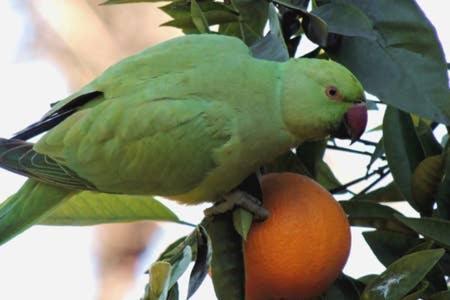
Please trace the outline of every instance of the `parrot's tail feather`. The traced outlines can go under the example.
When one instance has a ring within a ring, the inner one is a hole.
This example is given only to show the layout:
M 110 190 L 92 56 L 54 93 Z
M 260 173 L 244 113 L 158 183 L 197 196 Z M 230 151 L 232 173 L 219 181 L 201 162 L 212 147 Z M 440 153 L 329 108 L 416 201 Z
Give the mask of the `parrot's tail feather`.
M 70 197 L 73 192 L 72 191 L 38 182 L 34 180 L 28 180 L 20 189 L 19 191 L 0 204 L 0 245 L 4 243 L 15 236 L 41 220 L 62 202 Z
M 75 190 L 96 190 L 95 186 L 86 180 L 80 177 L 73 171 L 69 168 L 59 163 L 50 157 L 36 152 L 33 148 L 34 144 L 25 141 L 14 139 L 6 139 L 0 138 L 0 167 L 12 172 L 32 178 L 38 181 L 53 185 Z

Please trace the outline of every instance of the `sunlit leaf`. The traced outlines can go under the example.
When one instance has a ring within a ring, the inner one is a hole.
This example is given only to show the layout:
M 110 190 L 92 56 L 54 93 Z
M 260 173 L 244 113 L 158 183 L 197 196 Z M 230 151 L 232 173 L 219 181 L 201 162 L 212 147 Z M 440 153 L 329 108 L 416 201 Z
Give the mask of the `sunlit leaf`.
M 234 227 L 236 230 L 245 241 L 247 236 L 247 235 L 252 223 L 253 219 L 253 214 L 248 211 L 242 208 L 236 208 L 233 212 L 233 223 Z
M 151 300 L 166 300 L 169 288 L 170 277 L 171 271 L 171 266 L 168 262 L 158 261 L 153 263 L 149 271 L 150 275 L 150 291 L 148 299 Z
M 407 295 L 416 285 L 420 283 L 425 276 L 433 267 L 437 263 L 444 253 L 444 249 L 437 249 L 435 250 L 428 250 L 417 252 L 404 256 L 393 263 L 378 277 L 372 281 L 365 289 L 361 299 L 366 300 L 398 300 Z

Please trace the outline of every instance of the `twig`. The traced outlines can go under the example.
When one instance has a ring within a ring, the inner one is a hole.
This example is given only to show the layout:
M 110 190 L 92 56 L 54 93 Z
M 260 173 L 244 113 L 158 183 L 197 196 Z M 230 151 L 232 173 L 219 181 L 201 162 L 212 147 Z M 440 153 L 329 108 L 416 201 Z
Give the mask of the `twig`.
M 360 195 L 364 194 L 377 184 L 385 177 L 390 173 L 390 170 L 387 170 L 387 171 L 380 174 L 379 178 L 378 178 L 361 191 L 357 194 Z
M 359 178 L 353 180 L 345 184 L 335 188 L 334 188 L 328 191 L 333 194 L 348 190 L 347 189 L 347 188 L 360 182 L 368 179 L 373 176 L 377 174 L 381 176 L 384 172 L 385 169 L 388 168 L 388 164 L 384 166 L 380 167 L 376 170 Z
M 377 145 L 377 143 L 375 142 L 370 141 L 361 139 L 360 139 L 355 142 L 358 142 L 364 144 L 364 145 L 376 147 Z
M 357 154 L 365 155 L 370 156 L 372 156 L 372 153 L 364 151 L 357 150 L 349 148 L 342 147 L 334 145 L 327 144 L 326 148 L 331 149 L 346 152 Z

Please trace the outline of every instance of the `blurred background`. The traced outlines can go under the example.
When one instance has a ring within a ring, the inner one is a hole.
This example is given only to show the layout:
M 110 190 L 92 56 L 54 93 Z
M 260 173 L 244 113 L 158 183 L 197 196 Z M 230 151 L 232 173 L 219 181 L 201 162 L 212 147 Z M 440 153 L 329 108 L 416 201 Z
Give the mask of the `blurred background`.
M 88 0 L 41 0 L 25 1 L 1 0 L 0 11 L 2 45 L 0 49 L 0 89 L 2 93 L 0 116 L 0 137 L 7 137 L 39 118 L 48 110 L 49 104 L 70 94 L 97 76 L 107 67 L 120 59 L 154 44 L 181 34 L 177 29 L 157 26 L 169 19 L 155 5 L 150 3 L 109 6 L 98 6 L 100 1 Z M 18 300 L 31 299 L 136 300 L 142 296 L 148 276 L 143 273 L 169 243 L 190 232 L 191 228 L 181 225 L 151 222 L 140 222 L 87 227 L 61 227 L 35 226 L 0 248 L 0 299 Z M 361 235 L 362 229 L 353 229 L 352 252 L 344 272 L 356 277 L 383 271 L 383 267 L 371 253 Z M 450 3 L 436 0 L 417 1 L 436 27 L 447 57 L 450 57 L 450 28 L 446 13 L 450 7 Z M 326 158 L 342 182 L 347 182 L 364 174 L 368 158 L 351 156 L 343 153 L 330 152 Z M 23 177 L 0 170 L 0 202 L 16 191 L 24 181 Z M 204 206 L 186 207 L 165 201 L 167 205 L 186 221 L 197 223 L 202 219 Z M 209 277 L 192 299 L 211 299 L 213 293 L 211 283 Z M 382 117 L 382 111 L 370 112 L 369 128 L 377 127 Z M 406 205 L 392 204 L 408 216 L 414 216 L 414 211 Z M 188 277 L 184 275 L 180 291 L 185 295 Z M 367 135 L 367 139 L 378 141 L 379 135 L 375 132 Z

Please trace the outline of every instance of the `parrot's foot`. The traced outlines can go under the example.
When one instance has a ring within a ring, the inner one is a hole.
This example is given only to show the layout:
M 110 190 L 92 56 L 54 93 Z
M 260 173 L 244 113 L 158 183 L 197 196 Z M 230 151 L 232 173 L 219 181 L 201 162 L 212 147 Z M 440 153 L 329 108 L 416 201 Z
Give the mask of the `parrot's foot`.
M 223 196 L 224 200 L 215 204 L 214 206 L 204 210 L 205 216 L 211 216 L 221 214 L 231 210 L 237 206 L 241 207 L 252 213 L 256 221 L 261 221 L 265 220 L 269 216 L 269 212 L 265 208 L 261 206 L 262 204 L 260 200 L 256 198 L 249 194 L 239 190 L 235 190 Z

